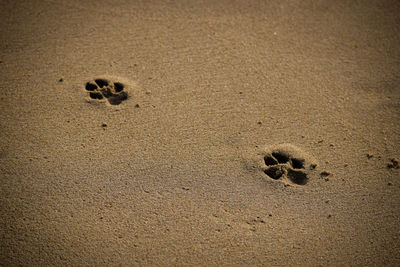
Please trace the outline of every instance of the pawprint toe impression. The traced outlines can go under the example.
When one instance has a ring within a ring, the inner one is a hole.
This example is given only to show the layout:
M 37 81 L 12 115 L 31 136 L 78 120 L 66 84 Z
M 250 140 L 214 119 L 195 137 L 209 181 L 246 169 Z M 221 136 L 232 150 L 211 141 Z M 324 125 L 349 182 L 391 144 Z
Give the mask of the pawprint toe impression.
M 89 97 L 94 100 L 102 100 L 106 99 L 111 105 L 119 105 L 123 101 L 128 99 L 128 92 L 124 91 L 125 87 L 121 82 L 112 82 L 106 79 L 99 78 L 94 80 L 95 81 L 90 81 L 86 83 L 85 88 L 89 93 Z
M 292 183 L 299 185 L 305 185 L 309 181 L 309 177 L 310 172 L 316 168 L 316 164 L 311 160 L 309 156 L 300 149 L 293 145 L 289 144 L 283 144 L 281 145 L 274 146 L 267 148 L 264 152 L 264 173 L 269 177 L 275 180 L 288 180 Z

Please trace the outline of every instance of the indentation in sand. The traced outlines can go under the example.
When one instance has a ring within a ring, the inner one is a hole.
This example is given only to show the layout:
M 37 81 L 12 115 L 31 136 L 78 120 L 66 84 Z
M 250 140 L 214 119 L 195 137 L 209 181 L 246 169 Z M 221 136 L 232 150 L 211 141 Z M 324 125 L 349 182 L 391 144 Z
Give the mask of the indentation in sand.
M 128 95 L 125 84 L 121 82 L 117 81 L 112 81 L 111 79 L 101 78 L 96 78 L 95 80 L 89 81 L 85 84 L 85 89 L 89 94 L 89 98 L 94 101 L 106 101 L 112 105 L 119 105 L 124 101 L 128 99 Z
M 313 159 L 309 155 L 299 148 L 290 144 L 281 144 L 277 145 L 269 146 L 263 149 L 261 153 L 263 160 L 262 168 L 267 177 L 271 178 L 274 180 L 280 180 L 299 185 L 305 185 L 309 180 L 309 173 L 314 170 L 317 165 Z

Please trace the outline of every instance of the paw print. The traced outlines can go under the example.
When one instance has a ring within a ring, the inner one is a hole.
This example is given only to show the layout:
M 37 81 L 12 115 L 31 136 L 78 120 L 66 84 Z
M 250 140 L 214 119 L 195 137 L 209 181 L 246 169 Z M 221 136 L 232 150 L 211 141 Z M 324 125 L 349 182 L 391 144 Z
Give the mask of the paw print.
M 128 99 L 128 95 L 126 91 L 124 91 L 125 85 L 119 82 L 112 82 L 106 79 L 99 79 L 92 81 L 87 82 L 85 86 L 86 91 L 88 91 L 90 98 L 94 100 L 99 100 L 101 101 L 105 99 L 112 105 L 117 105 L 121 104 L 124 100 Z
M 309 180 L 308 176 L 310 171 L 314 170 L 316 167 L 316 163 L 310 163 L 306 158 L 308 157 L 301 150 L 296 147 L 292 145 L 281 145 L 272 148 L 264 154 L 264 164 L 265 162 L 264 172 L 267 176 L 275 180 L 286 179 L 295 184 L 300 185 L 305 185 Z

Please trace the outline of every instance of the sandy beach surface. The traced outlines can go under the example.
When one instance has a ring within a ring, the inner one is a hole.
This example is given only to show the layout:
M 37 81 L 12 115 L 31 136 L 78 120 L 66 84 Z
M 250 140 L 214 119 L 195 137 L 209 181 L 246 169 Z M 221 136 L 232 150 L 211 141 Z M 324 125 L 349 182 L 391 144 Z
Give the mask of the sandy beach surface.
M 43 1 L 1 1 L 0 18 L 0 101 L 0 266 L 374 266 L 400 266 L 400 2 L 395 0 L 347 1 L 312 0 L 302 1 L 110 1 L 47 0 Z

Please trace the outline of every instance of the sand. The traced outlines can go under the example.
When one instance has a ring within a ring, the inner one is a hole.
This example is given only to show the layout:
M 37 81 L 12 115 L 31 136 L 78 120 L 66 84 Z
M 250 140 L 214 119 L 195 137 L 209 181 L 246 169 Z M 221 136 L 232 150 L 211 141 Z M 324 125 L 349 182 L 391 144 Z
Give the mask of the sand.
M 0 168 L 1 231 L 0 266 L 133 266 L 137 265 L 188 266 L 321 266 L 400 265 L 400 179 L 398 164 L 400 156 L 400 5 L 398 1 L 145 1 L 3 1 L 0 10 L 0 71 L 1 75 Z M 101 78 L 109 84 L 101 88 L 94 82 Z M 123 90 L 119 92 L 116 83 L 122 84 Z M 118 96 L 122 91 L 127 97 Z

